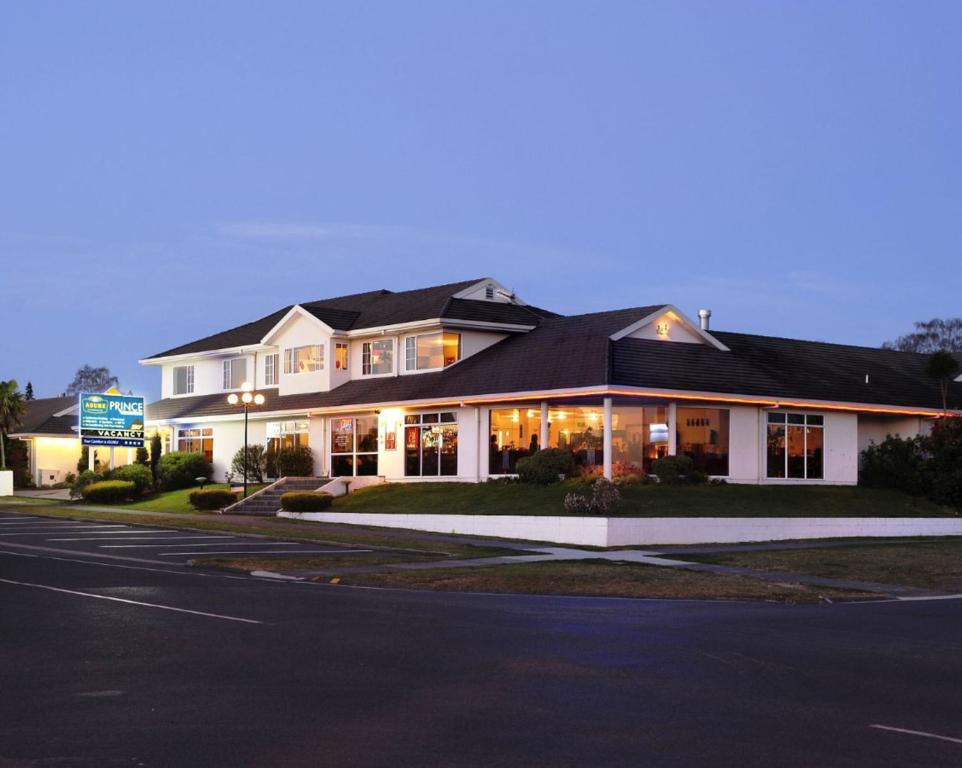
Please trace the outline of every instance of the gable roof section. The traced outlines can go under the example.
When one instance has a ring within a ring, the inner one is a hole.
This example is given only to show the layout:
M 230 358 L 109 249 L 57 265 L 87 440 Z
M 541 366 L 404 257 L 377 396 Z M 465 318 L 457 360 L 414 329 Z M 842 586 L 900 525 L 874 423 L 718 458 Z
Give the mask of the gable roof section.
M 705 346 L 686 344 L 672 344 L 640 339 L 624 339 L 614 342 L 612 350 L 612 380 L 614 384 L 642 388 L 669 389 L 781 398 L 928 408 L 942 408 L 939 387 L 925 372 L 926 355 L 872 348 L 714 331 L 714 335 L 731 350 L 727 353 Z M 962 407 L 962 386 L 953 384 L 950 406 Z
M 483 282 L 483 278 L 406 291 L 394 292 L 384 289 L 291 305 L 252 322 L 181 345 L 150 356 L 146 360 L 256 345 L 297 305 L 333 329 L 343 331 L 372 328 L 439 318 L 469 321 L 534 326 L 543 318 L 557 315 L 546 310 L 514 304 L 453 298 L 455 294 Z
M 26 402 L 27 412 L 23 418 L 20 427 L 10 435 L 27 434 L 76 435 L 76 430 L 69 428 L 77 426 L 77 416 L 57 416 L 56 414 L 77 404 L 79 398 L 73 394 L 59 397 L 37 399 Z

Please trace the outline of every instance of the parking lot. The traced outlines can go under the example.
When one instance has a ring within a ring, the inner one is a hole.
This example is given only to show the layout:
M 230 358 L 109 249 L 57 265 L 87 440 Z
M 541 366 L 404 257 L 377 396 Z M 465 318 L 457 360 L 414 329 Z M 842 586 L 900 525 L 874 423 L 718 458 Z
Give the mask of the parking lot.
M 185 564 L 193 558 L 201 555 L 252 554 L 269 556 L 367 553 L 373 550 L 253 536 L 220 532 L 207 533 L 196 530 L 184 530 L 82 520 L 59 519 L 2 512 L 0 516 L 0 550 L 7 547 L 20 551 L 38 549 L 103 557 L 129 559 L 168 565 Z

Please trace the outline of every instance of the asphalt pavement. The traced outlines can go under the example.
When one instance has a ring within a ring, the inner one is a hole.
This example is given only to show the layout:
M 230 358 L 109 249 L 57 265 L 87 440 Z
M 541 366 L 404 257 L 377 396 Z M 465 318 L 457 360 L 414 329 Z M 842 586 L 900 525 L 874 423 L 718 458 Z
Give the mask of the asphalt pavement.
M 120 530 L 105 535 L 52 530 L 0 538 L 0 766 L 710 766 L 930 766 L 962 764 L 962 718 L 959 706 L 962 663 L 962 602 L 954 599 L 796 606 L 756 603 L 640 600 L 434 593 L 281 582 L 185 567 L 158 547 L 118 555 L 90 539 L 140 535 Z M 149 536 L 175 535 L 155 528 Z M 39 536 L 84 542 L 37 540 Z

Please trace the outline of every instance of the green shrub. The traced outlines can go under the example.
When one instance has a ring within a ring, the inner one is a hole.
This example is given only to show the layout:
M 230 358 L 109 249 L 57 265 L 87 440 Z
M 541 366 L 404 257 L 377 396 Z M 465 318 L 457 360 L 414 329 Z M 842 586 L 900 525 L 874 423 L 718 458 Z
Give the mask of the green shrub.
M 248 444 L 247 449 L 247 481 L 252 482 L 262 483 L 267 467 L 267 459 L 265 447 L 259 444 Z M 244 480 L 244 448 L 240 447 L 234 455 L 230 469 L 230 475 Z
M 574 474 L 574 462 L 571 453 L 564 449 L 550 448 L 535 452 L 531 456 L 520 459 L 517 463 L 518 478 L 523 482 L 543 485 L 558 482 L 561 475 L 570 476 Z
M 151 473 L 154 490 L 159 489 L 157 470 L 160 458 L 162 454 L 162 441 L 159 433 L 155 432 L 151 437 L 150 446 L 150 453 L 149 466 Z
M 202 454 L 178 451 L 167 453 L 160 457 L 157 468 L 157 478 L 159 486 L 164 490 L 174 490 L 194 486 L 198 477 L 210 478 L 212 471 L 211 465 Z
M 191 505 L 200 510 L 219 510 L 237 502 L 237 494 L 225 489 L 202 489 L 193 491 L 189 495 L 189 501 Z
M 591 495 L 587 496 L 574 492 L 567 494 L 564 500 L 564 507 L 570 514 L 599 515 L 607 515 L 623 500 L 616 484 L 604 478 L 600 478 L 591 484 Z
M 281 495 L 281 506 L 285 511 L 296 512 L 311 512 L 322 511 L 330 507 L 333 500 L 333 496 L 325 492 L 288 492 Z
M 152 482 L 150 471 L 147 467 L 138 463 L 118 467 L 108 474 L 107 478 L 111 480 L 120 480 L 133 482 L 135 486 L 135 494 L 138 498 L 144 495 L 151 486 Z
M 928 489 L 927 466 L 929 460 L 925 450 L 925 439 L 920 437 L 903 439 L 898 436 L 889 435 L 881 443 L 869 445 L 862 453 L 862 461 L 859 479 L 860 483 L 866 486 L 900 491 L 915 496 L 925 495 Z
M 110 504 L 120 503 L 133 497 L 136 492 L 136 484 L 130 481 L 114 480 L 106 480 L 89 484 L 82 489 L 83 500 L 89 503 Z
M 100 474 L 84 468 L 75 479 L 70 491 L 71 498 L 78 498 L 82 497 L 84 488 L 92 483 L 104 481 L 104 477 Z
M 925 440 L 925 446 L 931 459 L 929 470 L 931 478 L 929 493 L 932 499 L 937 503 L 962 509 L 962 418 L 952 417 L 939 419 L 933 426 L 931 433 Z
M 297 446 L 283 449 L 277 453 L 277 468 L 279 477 L 311 477 L 314 473 L 314 454 L 308 446 Z
M 147 448 L 143 446 L 136 448 L 135 461 L 136 463 L 147 467 L 149 460 L 149 456 Z
M 693 461 L 690 457 L 682 455 L 676 456 L 666 456 L 652 461 L 652 471 L 658 478 L 660 483 L 671 485 L 694 484 L 705 481 L 705 475 L 692 469 Z

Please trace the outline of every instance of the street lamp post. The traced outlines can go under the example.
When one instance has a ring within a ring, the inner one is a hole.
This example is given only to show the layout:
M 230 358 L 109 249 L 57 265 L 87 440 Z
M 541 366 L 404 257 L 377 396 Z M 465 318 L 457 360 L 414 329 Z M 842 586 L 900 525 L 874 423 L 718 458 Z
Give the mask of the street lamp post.
M 251 384 L 245 381 L 241 386 L 242 392 L 240 396 L 236 393 L 231 393 L 227 398 L 229 405 L 237 405 L 239 401 L 243 403 L 244 411 L 244 459 L 243 498 L 247 498 L 248 472 L 248 424 L 249 410 L 252 403 L 256 406 L 261 406 L 265 401 L 264 395 L 259 393 L 255 393 Z

